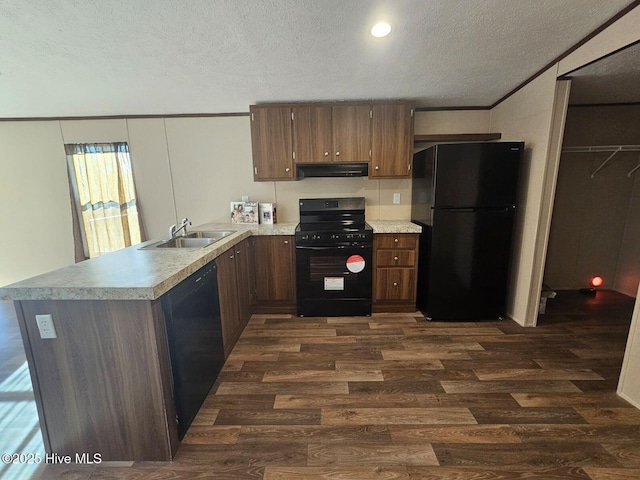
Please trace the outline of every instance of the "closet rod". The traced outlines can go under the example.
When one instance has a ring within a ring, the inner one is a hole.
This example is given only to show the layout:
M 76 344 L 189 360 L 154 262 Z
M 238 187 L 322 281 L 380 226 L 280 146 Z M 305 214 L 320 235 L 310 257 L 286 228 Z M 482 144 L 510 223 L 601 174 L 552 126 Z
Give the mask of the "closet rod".
M 564 152 L 577 153 L 600 152 L 636 151 L 640 151 L 640 145 L 606 145 L 602 146 L 583 146 L 563 147 L 562 150 Z
M 608 152 L 614 152 L 589 176 L 593 179 L 596 173 L 600 171 L 618 152 L 631 152 L 640 151 L 640 145 L 606 145 L 602 146 L 585 146 L 565 147 L 561 150 L 564 152 L 571 153 Z M 630 178 L 633 173 L 640 168 L 639 164 L 626 175 Z

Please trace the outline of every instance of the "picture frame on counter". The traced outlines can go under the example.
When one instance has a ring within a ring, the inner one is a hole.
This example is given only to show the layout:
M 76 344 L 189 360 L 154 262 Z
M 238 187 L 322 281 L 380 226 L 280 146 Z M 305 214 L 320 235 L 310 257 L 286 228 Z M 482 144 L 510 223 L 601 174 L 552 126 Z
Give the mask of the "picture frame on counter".
M 277 223 L 276 212 L 276 203 L 259 203 L 259 218 L 261 224 L 271 225 Z
M 259 213 L 258 202 L 230 202 L 231 218 L 231 223 L 236 224 L 242 223 L 251 224 L 259 224 Z

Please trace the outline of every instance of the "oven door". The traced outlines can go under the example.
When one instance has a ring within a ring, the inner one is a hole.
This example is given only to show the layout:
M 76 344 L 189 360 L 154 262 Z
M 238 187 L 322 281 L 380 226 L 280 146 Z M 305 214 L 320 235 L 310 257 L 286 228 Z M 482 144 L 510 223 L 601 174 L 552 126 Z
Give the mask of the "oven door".
M 296 269 L 298 308 L 298 315 L 309 316 L 371 315 L 372 281 L 372 243 L 366 242 L 353 244 L 345 243 L 326 245 L 296 245 Z

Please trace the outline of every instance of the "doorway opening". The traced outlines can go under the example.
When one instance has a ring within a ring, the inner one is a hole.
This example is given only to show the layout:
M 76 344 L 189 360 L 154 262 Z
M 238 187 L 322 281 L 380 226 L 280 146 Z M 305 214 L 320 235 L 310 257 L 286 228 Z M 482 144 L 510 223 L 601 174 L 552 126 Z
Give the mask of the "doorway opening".
M 544 272 L 543 283 L 558 294 L 556 298 L 547 300 L 547 311 L 538 315 L 538 326 L 559 321 L 557 314 L 576 321 L 575 327 L 601 329 L 602 341 L 600 354 L 604 356 L 622 341 L 626 342 L 640 279 L 640 200 L 640 130 L 636 127 L 640 122 L 640 44 L 635 44 L 567 74 L 572 83 L 561 154 Z M 605 280 L 594 296 L 582 295 L 579 291 L 590 287 L 589 282 L 593 276 L 600 276 Z M 618 347 L 616 353 L 620 366 L 622 361 Z

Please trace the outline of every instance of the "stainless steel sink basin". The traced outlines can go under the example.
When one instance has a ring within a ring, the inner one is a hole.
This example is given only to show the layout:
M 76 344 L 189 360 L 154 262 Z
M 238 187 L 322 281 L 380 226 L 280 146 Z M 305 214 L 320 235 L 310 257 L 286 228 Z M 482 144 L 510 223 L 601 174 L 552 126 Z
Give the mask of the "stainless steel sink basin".
M 211 244 L 216 241 L 213 239 L 203 238 L 199 238 L 177 237 L 162 243 L 158 244 L 156 248 L 199 248 L 204 247 Z
M 235 231 L 194 231 L 187 234 L 186 237 L 191 238 L 197 238 L 214 239 L 215 242 L 231 234 L 235 233 Z
M 173 238 L 169 240 L 154 243 L 140 248 L 141 249 L 172 248 L 202 248 L 212 244 L 231 234 L 235 233 L 235 231 L 198 231 L 194 232 L 191 232 L 184 236 Z

